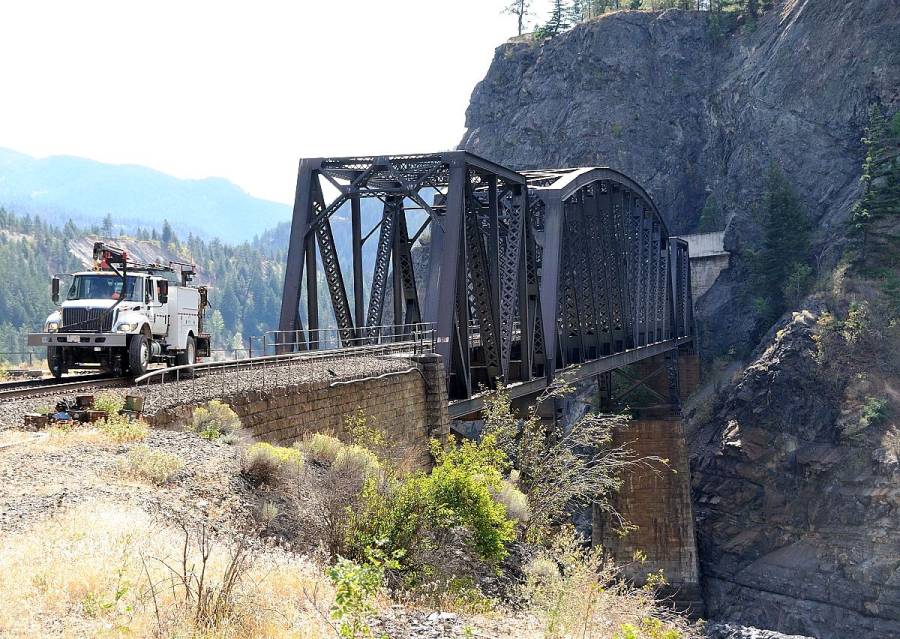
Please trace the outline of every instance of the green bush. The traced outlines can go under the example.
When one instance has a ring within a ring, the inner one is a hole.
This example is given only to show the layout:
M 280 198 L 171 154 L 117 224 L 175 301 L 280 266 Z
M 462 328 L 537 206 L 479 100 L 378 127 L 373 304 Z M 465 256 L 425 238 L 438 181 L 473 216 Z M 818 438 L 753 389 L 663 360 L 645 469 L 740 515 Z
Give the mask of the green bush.
M 274 485 L 281 479 L 292 474 L 296 475 L 302 469 L 304 461 L 302 454 L 298 449 L 277 446 L 264 442 L 259 442 L 248 447 L 244 454 L 242 461 L 242 474 L 252 482 L 258 484 Z
M 204 407 L 195 408 L 192 415 L 192 430 L 201 437 L 210 440 L 215 440 L 221 437 L 232 433 L 241 427 L 241 423 L 237 414 L 226 404 L 217 400 L 212 400 Z
M 116 394 L 107 392 L 97 394 L 94 399 L 94 409 L 100 411 L 105 411 L 108 415 L 113 416 L 117 415 L 124 406 L 124 399 Z
M 348 526 L 347 544 L 348 552 L 357 557 L 375 543 L 384 543 L 388 551 L 408 551 L 406 557 L 421 556 L 428 553 L 422 545 L 430 542 L 429 530 L 463 527 L 471 533 L 473 547 L 484 560 L 499 561 L 506 555 L 506 544 L 515 539 L 515 525 L 507 516 L 505 507 L 491 496 L 502 489 L 502 470 L 507 467 L 506 456 L 497 449 L 492 436 L 487 436 L 480 443 L 468 442 L 444 452 L 435 441 L 432 447 L 437 463 L 430 474 L 414 473 L 401 478 L 369 478 L 364 487 L 357 507 Z M 408 562 L 402 568 L 416 569 Z
M 128 453 L 125 460 L 121 465 L 122 470 L 128 474 L 139 477 L 157 485 L 165 484 L 184 467 L 184 461 L 176 455 L 154 450 L 145 445 L 134 446 Z
M 114 413 L 102 420 L 97 424 L 97 428 L 107 437 L 115 442 L 120 443 L 143 440 L 147 435 L 149 431 L 149 427 L 147 423 L 141 420 L 131 419 L 127 417 Z
M 860 420 L 860 427 L 864 429 L 870 426 L 877 426 L 884 422 L 887 417 L 889 409 L 889 404 L 886 399 L 868 396 L 863 405 Z

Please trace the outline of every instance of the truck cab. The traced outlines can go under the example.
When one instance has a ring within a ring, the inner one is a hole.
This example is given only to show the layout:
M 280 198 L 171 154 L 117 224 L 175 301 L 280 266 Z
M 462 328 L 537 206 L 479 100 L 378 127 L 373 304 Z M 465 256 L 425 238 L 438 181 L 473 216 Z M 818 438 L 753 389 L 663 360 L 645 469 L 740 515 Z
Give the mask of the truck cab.
M 28 344 L 47 346 L 48 367 L 56 378 L 74 368 L 98 368 L 119 375 L 141 376 L 153 361 L 174 365 L 194 364 L 199 356 L 209 356 L 209 336 L 202 331 L 203 314 L 207 305 L 205 288 L 189 286 L 195 270 L 189 265 L 141 265 L 129 263 L 124 252 L 97 242 L 95 246 L 95 270 L 72 273 L 70 284 L 60 304 L 60 278 L 54 278 L 52 283 L 53 299 L 60 307 L 46 319 L 42 332 L 28 335 Z

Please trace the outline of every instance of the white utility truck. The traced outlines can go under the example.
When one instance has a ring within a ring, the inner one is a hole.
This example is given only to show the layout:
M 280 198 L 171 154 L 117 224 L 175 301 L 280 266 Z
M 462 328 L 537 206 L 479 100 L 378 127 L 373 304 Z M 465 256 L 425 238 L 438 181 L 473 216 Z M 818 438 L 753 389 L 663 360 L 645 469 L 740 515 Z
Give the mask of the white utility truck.
M 129 262 L 127 252 L 96 241 L 93 251 L 94 269 L 89 271 L 74 273 L 65 299 L 60 306 L 60 280 L 58 276 L 52 279 L 53 302 L 61 307 L 47 318 L 43 332 L 28 334 L 28 346 L 46 346 L 49 370 L 57 378 L 74 368 L 96 368 L 120 375 L 139 376 L 146 372 L 150 362 L 164 362 L 170 365 L 194 364 L 198 357 L 209 357 L 210 337 L 203 330 L 204 312 L 208 304 L 206 288 L 189 285 L 195 273 L 194 265 L 172 262 L 167 266 Z

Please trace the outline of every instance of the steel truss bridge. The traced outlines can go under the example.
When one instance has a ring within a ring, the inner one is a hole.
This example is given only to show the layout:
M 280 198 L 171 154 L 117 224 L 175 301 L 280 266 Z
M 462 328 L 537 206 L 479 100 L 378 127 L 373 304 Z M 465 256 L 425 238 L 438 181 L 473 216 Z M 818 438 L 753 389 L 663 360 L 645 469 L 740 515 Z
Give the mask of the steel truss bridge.
M 556 375 L 577 365 L 580 377 L 597 375 L 674 349 L 693 338 L 692 298 L 687 243 L 670 235 L 658 209 L 641 185 L 610 168 L 582 168 L 517 172 L 461 150 L 435 154 L 304 159 L 300 162 L 279 326 L 280 351 L 318 349 L 323 323 L 336 329 L 341 346 L 407 339 L 422 325 L 434 326 L 438 351 L 445 361 L 449 397 L 464 406 L 478 390 L 502 382 L 522 395 L 541 389 Z M 351 265 L 341 265 L 333 225 L 349 220 Z M 363 229 L 363 209 L 374 210 L 378 211 L 372 229 Z M 324 282 L 331 309 L 325 314 L 318 287 Z M 381 330 L 388 316 L 397 329 L 388 337 Z

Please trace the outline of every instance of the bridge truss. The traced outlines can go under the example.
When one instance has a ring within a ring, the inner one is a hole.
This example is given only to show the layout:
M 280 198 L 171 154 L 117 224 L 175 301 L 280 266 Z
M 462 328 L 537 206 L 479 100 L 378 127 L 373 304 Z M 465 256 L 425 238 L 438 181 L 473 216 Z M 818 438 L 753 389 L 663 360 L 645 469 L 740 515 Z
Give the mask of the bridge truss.
M 611 169 L 595 168 L 516 172 L 461 150 L 435 154 L 306 159 L 300 161 L 280 321 L 283 349 L 319 349 L 320 322 L 337 328 L 342 345 L 406 338 L 424 323 L 437 329 L 437 349 L 447 364 L 449 397 L 464 400 L 480 388 L 550 377 L 557 370 L 692 336 L 690 275 L 686 242 L 671 237 L 650 195 L 628 177 Z M 332 222 L 345 219 L 349 211 L 351 269 L 342 268 Z M 366 199 L 378 206 L 375 225 L 364 235 L 362 209 Z M 324 280 L 332 312 L 323 317 L 318 286 Z M 387 337 L 380 328 L 387 314 L 399 328 Z

